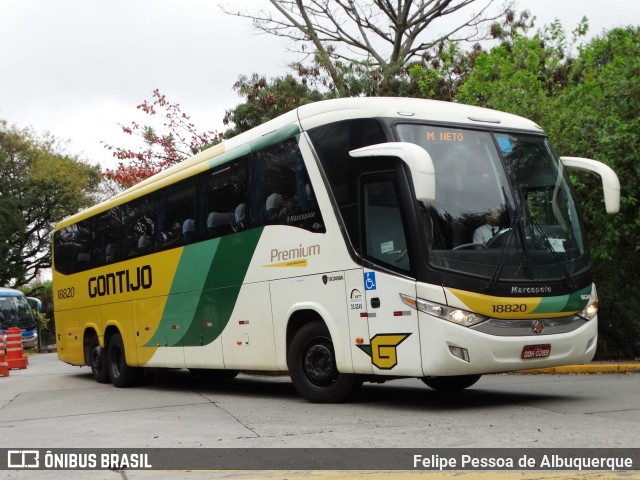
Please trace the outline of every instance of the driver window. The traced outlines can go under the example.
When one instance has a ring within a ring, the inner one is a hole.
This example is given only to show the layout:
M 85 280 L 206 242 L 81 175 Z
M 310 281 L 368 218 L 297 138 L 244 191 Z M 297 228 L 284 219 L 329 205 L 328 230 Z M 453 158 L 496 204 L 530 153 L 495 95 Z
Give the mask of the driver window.
M 381 263 L 391 269 L 409 272 L 411 268 L 409 256 L 407 250 L 407 243 L 403 218 L 399 203 L 397 187 L 392 174 L 378 174 L 365 177 L 362 184 L 362 212 L 364 244 L 364 255 L 377 263 Z

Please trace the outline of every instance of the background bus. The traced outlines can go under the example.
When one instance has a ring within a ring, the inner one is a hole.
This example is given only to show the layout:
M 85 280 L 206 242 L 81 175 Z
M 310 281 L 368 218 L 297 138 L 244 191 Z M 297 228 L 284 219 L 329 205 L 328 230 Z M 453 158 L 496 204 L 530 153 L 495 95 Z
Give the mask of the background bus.
M 185 368 L 212 378 L 232 377 L 240 370 L 288 371 L 298 392 L 313 402 L 343 401 L 355 392 L 363 380 L 416 376 L 435 389 L 461 389 L 476 383 L 481 374 L 590 361 L 595 353 L 597 338 L 597 294 L 591 280 L 583 226 L 564 168 L 569 167 L 597 173 L 602 177 L 607 211 L 617 212 L 619 197 L 618 179 L 609 167 L 591 160 L 557 157 L 540 127 L 521 117 L 459 104 L 402 98 L 350 98 L 308 104 L 199 154 L 56 226 L 54 237 L 54 295 L 58 353 L 61 360 L 76 365 L 90 365 L 96 380 L 122 387 L 135 384 L 143 367 Z M 497 217 L 497 232 L 486 244 L 474 240 L 474 233 L 490 214 Z
M 8 288 L 0 287 L 0 334 L 5 335 L 7 329 L 13 327 L 17 327 L 21 329 L 23 348 L 36 348 L 38 344 L 37 320 L 33 314 L 32 308 L 24 294 L 20 291 Z

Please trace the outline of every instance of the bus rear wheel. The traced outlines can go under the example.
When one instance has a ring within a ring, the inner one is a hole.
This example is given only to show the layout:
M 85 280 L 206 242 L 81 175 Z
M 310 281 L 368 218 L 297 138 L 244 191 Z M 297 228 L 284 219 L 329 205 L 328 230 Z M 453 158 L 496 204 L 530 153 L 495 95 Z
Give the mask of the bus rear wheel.
M 113 385 L 119 388 L 124 388 L 132 386 L 136 384 L 140 376 L 140 368 L 130 366 L 126 364 L 125 350 L 122 338 L 118 331 L 111 336 L 108 346 L 107 355 L 107 361 L 109 376 Z
M 287 362 L 293 385 L 300 395 L 312 403 L 337 403 L 345 401 L 351 397 L 362 384 L 362 380 L 356 375 L 340 373 L 337 369 L 333 344 L 328 330 L 324 323 L 316 321 L 305 325 L 293 336 L 287 353 Z
M 100 346 L 97 335 L 94 332 L 89 338 L 85 346 L 86 350 L 85 357 L 87 363 L 91 368 L 92 374 L 95 380 L 99 383 L 109 383 L 110 381 L 109 373 L 107 365 L 106 351 Z
M 431 388 L 441 391 L 457 391 L 465 389 L 475 384 L 481 377 L 481 375 L 461 375 L 459 376 L 426 377 L 420 378 L 424 383 Z

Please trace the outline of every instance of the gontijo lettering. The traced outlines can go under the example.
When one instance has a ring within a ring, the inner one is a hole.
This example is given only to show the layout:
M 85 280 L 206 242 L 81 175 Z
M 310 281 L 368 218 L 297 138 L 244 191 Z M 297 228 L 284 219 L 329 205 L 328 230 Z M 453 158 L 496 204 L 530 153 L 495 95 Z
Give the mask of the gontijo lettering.
M 148 289 L 152 287 L 152 270 L 150 265 L 145 265 L 134 270 L 128 269 L 89 278 L 88 283 L 88 289 L 89 297 L 104 296 L 132 292 L 142 289 Z

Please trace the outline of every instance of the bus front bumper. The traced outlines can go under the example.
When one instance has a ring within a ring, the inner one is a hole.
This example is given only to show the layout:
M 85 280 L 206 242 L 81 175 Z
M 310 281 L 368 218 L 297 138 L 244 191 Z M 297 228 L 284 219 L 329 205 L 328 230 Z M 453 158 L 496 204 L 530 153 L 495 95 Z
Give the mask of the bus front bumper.
M 513 336 L 504 336 L 492 335 L 454 324 L 443 320 L 425 315 L 420 319 L 423 372 L 425 376 L 443 376 L 494 373 L 576 364 L 589 363 L 595 355 L 597 343 L 597 318 L 585 322 L 578 328 L 566 333 Z

